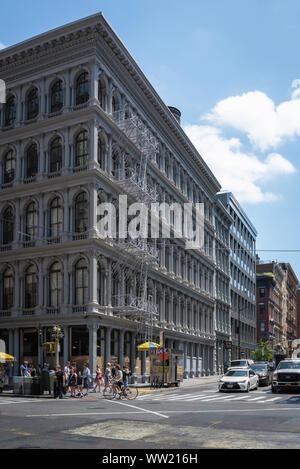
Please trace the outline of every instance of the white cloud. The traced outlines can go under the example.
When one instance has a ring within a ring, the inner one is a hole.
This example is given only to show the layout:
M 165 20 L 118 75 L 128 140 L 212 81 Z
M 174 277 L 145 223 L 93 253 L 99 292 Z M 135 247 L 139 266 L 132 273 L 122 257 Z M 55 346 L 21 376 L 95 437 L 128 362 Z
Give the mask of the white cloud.
M 292 83 L 293 92 L 290 100 L 281 103 L 277 106 L 265 93 L 258 91 L 251 91 L 238 96 L 233 96 L 225 99 L 217 103 L 210 113 L 203 118 L 207 120 L 214 125 L 221 126 L 228 126 L 246 134 L 252 144 L 256 147 L 263 151 L 277 147 L 285 139 L 300 136 L 300 79 L 296 79 Z
M 0 50 L 5 48 L 8 47 L 1 42 L 0 43 Z
M 272 202 L 278 200 L 281 196 L 276 192 L 264 192 L 262 188 L 263 184 L 285 175 L 289 175 L 295 172 L 295 168 L 288 160 L 278 153 L 271 153 L 261 160 L 253 153 L 247 153 L 243 150 L 243 146 L 239 138 L 234 138 L 226 139 L 223 135 L 221 130 L 213 126 L 207 125 L 187 125 L 184 129 L 190 139 L 216 176 L 223 188 L 232 191 L 236 196 L 240 202 L 256 203 L 265 202 Z

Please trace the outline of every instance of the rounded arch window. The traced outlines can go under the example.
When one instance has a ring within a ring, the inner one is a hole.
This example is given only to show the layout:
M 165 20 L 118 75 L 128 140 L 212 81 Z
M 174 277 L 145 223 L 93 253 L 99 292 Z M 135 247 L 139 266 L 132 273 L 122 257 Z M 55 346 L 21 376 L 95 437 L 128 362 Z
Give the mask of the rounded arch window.
M 13 307 L 14 303 L 14 277 L 12 269 L 9 266 L 3 273 L 3 279 L 2 277 L 3 283 L 2 293 L 3 297 L 3 302 L 2 306 L 4 310 L 8 310 Z
M 88 159 L 88 133 L 85 129 L 77 135 L 75 143 L 75 166 L 80 166 L 85 165 Z
M 27 98 L 27 119 L 29 120 L 34 118 L 38 116 L 39 110 L 39 102 L 38 91 L 35 87 L 28 93 Z
M 88 301 L 88 272 L 87 263 L 85 259 L 81 259 L 76 263 L 75 268 L 75 304 L 78 305 L 83 305 L 87 303 Z
M 8 207 L 3 213 L 2 228 L 2 240 L 3 244 L 9 244 L 13 242 L 14 238 L 14 234 L 15 216 L 12 207 Z
M 61 264 L 57 261 L 51 265 L 51 266 L 49 270 L 49 306 L 56 307 L 60 306 L 62 303 L 62 289 L 63 291 L 62 282 L 62 275 Z
M 9 126 L 13 124 L 16 119 L 16 101 L 14 96 L 12 95 L 7 99 L 5 107 L 5 126 Z
M 25 231 L 25 241 L 30 241 L 36 239 L 38 235 L 38 211 L 37 206 L 35 202 L 31 202 L 28 206 L 26 210 Z
M 57 237 L 61 235 L 63 228 L 63 210 L 60 197 L 55 197 L 51 202 L 50 206 L 49 227 L 49 236 L 52 237 Z
M 61 139 L 60 137 L 55 137 L 52 141 L 50 145 L 49 163 L 49 167 L 50 173 L 55 172 L 59 172 L 62 167 L 62 159 L 63 149 Z
M 27 151 L 26 156 L 26 177 L 28 178 L 36 176 L 38 172 L 38 151 L 37 146 L 35 143 L 31 144 Z
M 82 72 L 84 73 L 81 73 L 76 82 L 76 105 L 79 105 L 84 103 L 88 101 L 89 99 L 89 76 L 87 72 Z
M 32 308 L 38 305 L 38 277 L 37 270 L 35 266 L 36 265 L 31 265 L 26 269 L 25 274 L 25 308 Z
M 80 233 L 84 232 L 88 230 L 89 217 L 88 208 L 89 210 L 88 202 L 88 198 L 86 192 L 82 192 L 76 197 L 75 202 L 75 231 L 76 233 Z
M 50 103 L 51 103 L 50 107 L 50 111 L 51 113 L 58 112 L 62 109 L 63 105 L 63 85 L 61 80 L 57 80 L 53 85 L 51 88 L 50 99 Z
M 4 183 L 8 183 L 12 182 L 15 178 L 16 159 L 12 150 L 9 150 L 6 154 L 4 158 L 3 167 L 3 181 Z

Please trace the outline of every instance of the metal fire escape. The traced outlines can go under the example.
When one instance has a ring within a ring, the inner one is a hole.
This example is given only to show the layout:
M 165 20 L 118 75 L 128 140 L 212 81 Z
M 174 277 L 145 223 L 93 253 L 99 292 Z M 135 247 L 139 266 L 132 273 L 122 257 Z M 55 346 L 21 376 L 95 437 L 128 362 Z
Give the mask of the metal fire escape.
M 147 239 L 143 238 L 132 239 L 127 232 L 125 238 L 113 240 L 114 248 L 118 258 L 112 265 L 112 282 L 116 281 L 122 276 L 123 291 L 113 295 L 114 312 L 118 315 L 138 322 L 138 330 L 141 336 L 145 341 L 152 340 L 153 327 L 158 317 L 157 305 L 153 303 L 153 299 L 147 292 L 148 269 L 150 264 L 158 261 L 159 253 L 154 244 Z M 149 208 L 150 204 L 157 201 L 157 197 L 153 189 L 147 183 L 147 163 L 149 159 L 154 159 L 158 146 L 158 142 L 139 117 L 135 115 L 130 115 L 127 108 L 112 113 L 111 117 L 118 127 L 121 134 L 125 134 L 128 139 L 134 144 L 140 157 L 135 169 L 126 159 L 122 162 L 124 170 L 119 174 L 115 182 L 125 195 L 135 202 L 143 203 Z M 127 290 L 126 285 L 131 285 Z

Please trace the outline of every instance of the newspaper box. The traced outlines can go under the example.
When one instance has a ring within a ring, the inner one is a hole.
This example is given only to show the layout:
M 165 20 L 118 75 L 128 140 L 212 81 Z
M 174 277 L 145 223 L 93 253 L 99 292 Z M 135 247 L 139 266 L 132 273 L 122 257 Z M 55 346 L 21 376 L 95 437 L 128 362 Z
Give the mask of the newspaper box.
M 172 386 L 172 385 L 179 386 L 183 379 L 183 354 L 182 350 L 161 348 L 157 350 L 151 351 L 150 356 L 150 382 L 153 387 Z

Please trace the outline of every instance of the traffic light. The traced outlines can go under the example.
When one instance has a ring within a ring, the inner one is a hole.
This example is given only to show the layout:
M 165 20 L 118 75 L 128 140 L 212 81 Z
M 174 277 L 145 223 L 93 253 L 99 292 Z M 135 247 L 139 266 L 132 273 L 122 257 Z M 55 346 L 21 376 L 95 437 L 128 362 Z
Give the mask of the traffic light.
M 43 348 L 46 354 L 55 354 L 56 350 L 56 343 L 54 342 L 46 342 L 45 344 L 44 342 Z

